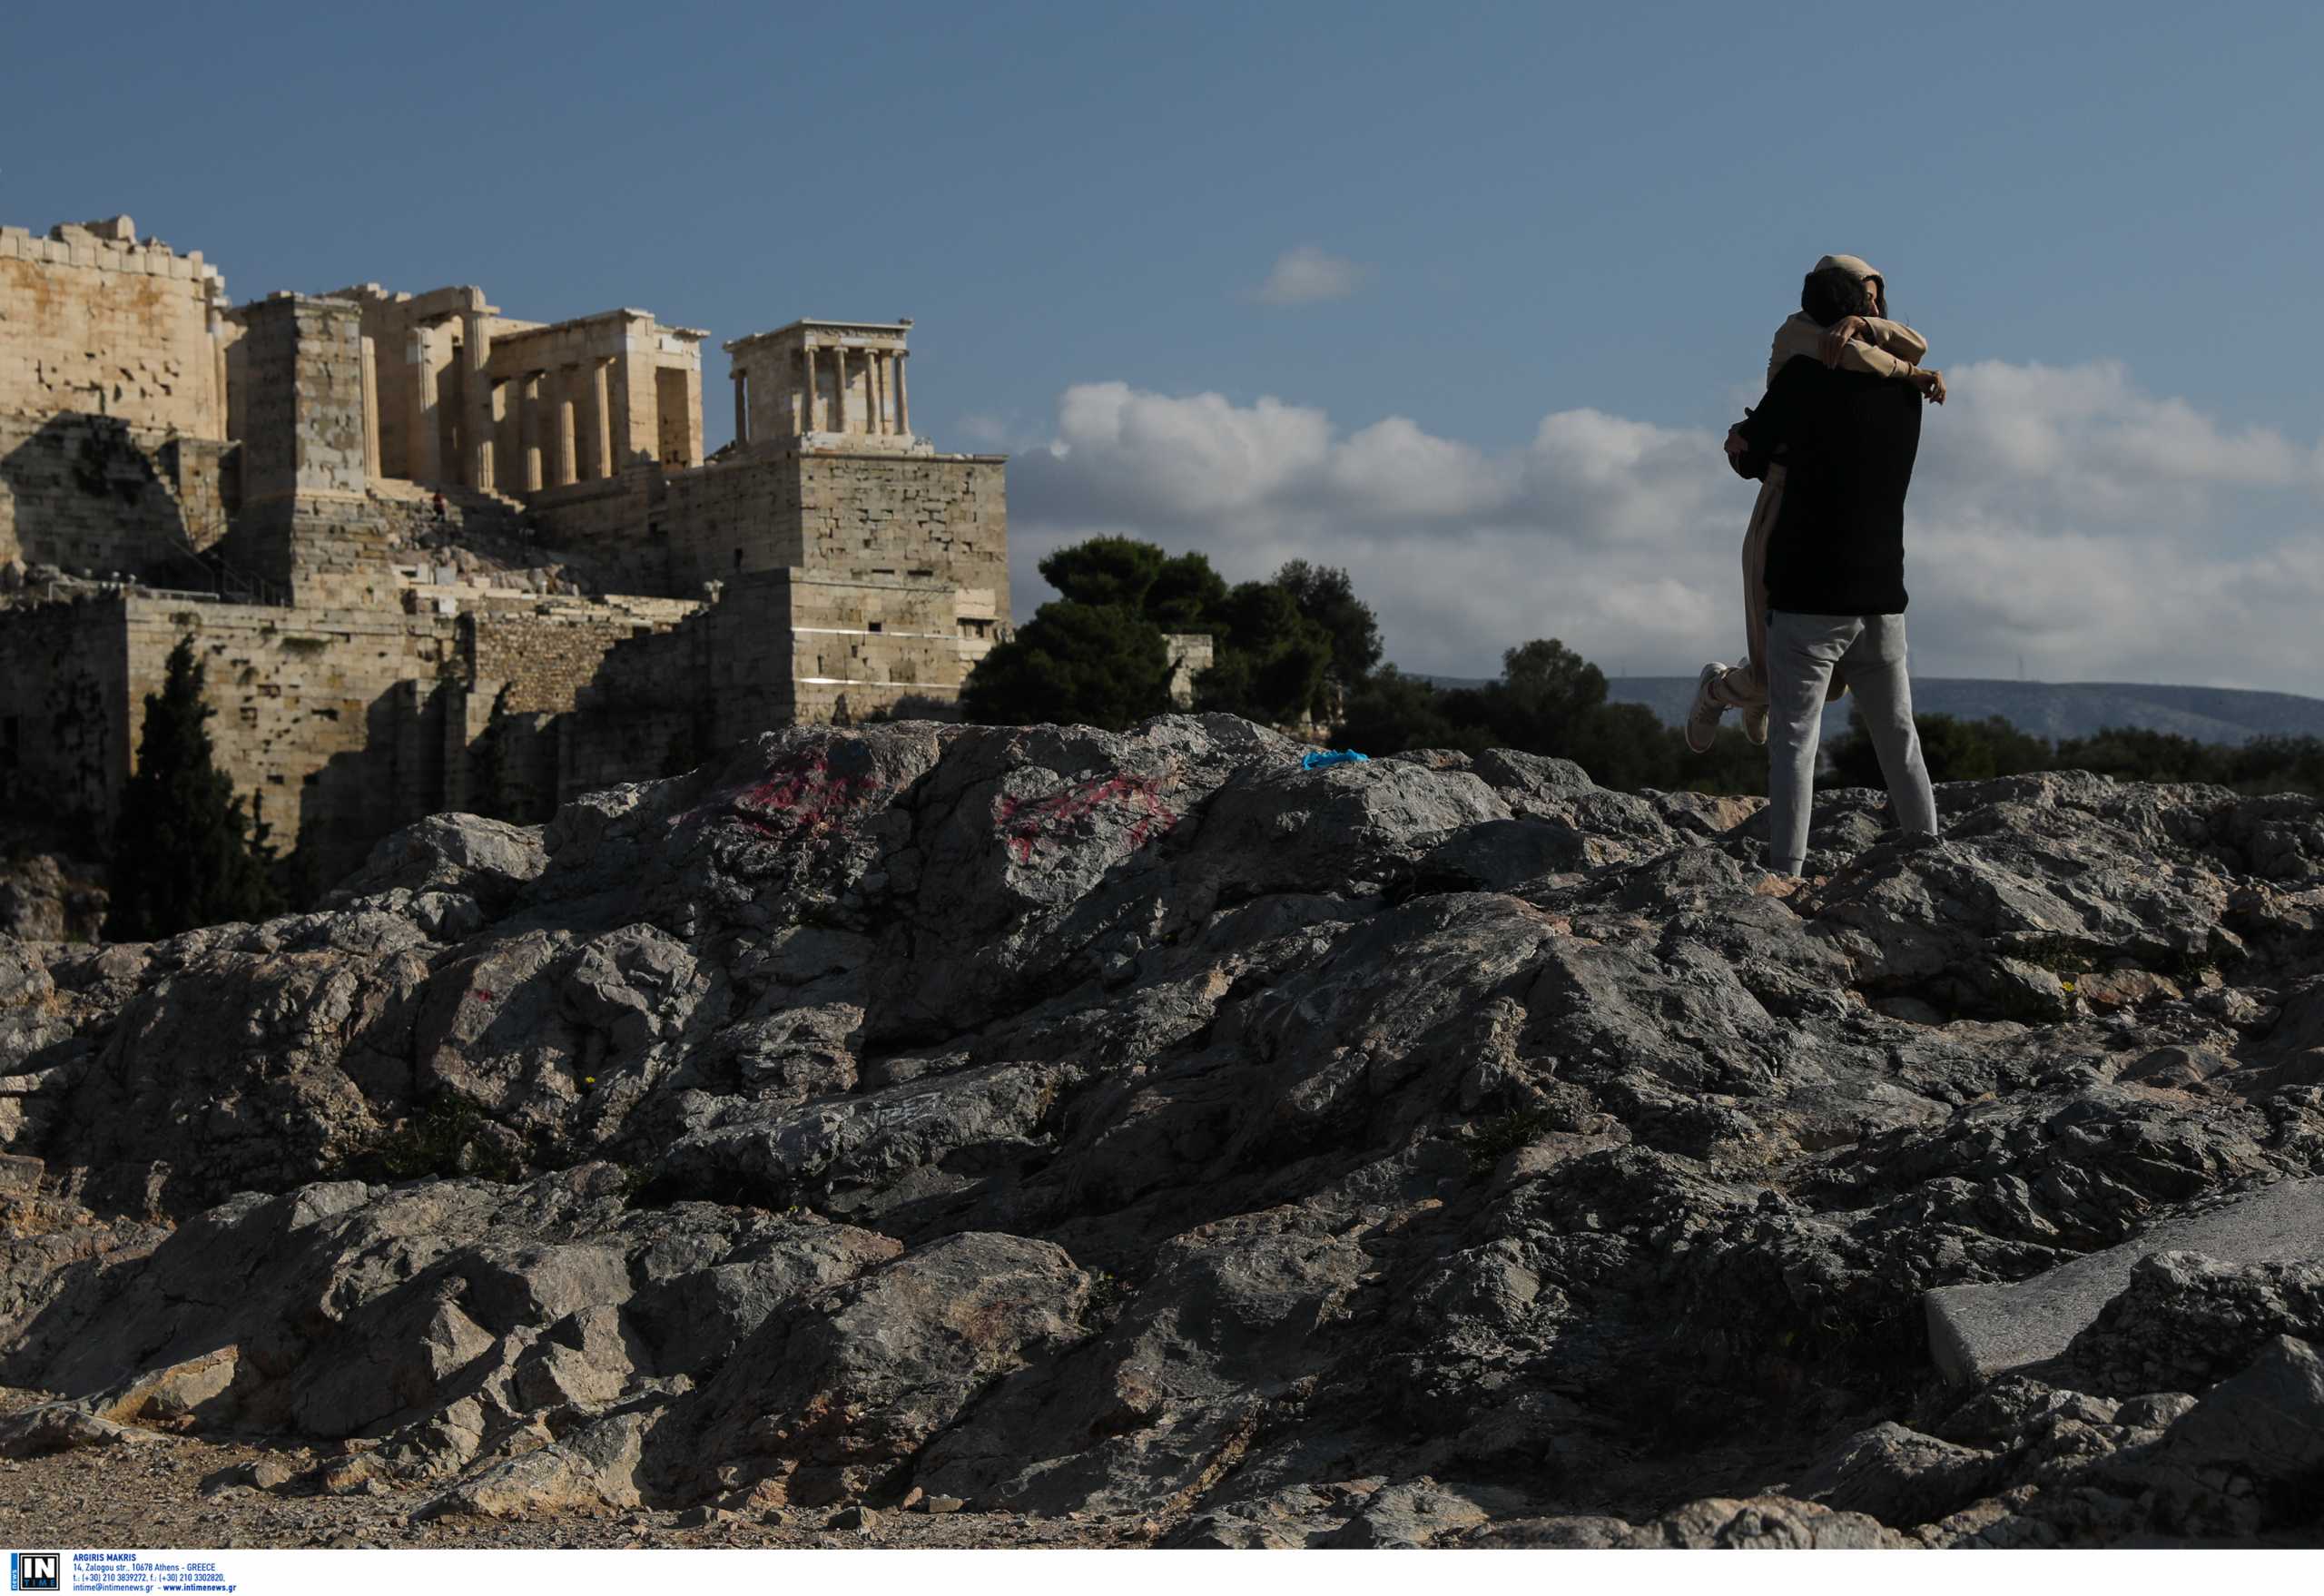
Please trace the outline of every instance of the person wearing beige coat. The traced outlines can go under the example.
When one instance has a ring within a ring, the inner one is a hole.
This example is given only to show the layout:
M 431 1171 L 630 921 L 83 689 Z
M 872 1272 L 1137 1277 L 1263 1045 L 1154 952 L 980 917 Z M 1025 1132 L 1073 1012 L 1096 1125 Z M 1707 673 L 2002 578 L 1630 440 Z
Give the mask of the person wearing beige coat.
M 1934 403 L 1945 403 L 1946 392 L 1941 372 L 1918 366 L 1929 350 L 1925 338 L 1888 316 L 1884 276 L 1859 257 L 1828 254 L 1818 261 L 1803 287 L 1803 308 L 1780 324 L 1773 340 L 1766 379 L 1770 387 L 1785 365 L 1799 356 L 1820 360 L 1827 366 L 1912 384 Z M 1747 657 L 1738 665 L 1711 661 L 1702 671 L 1685 729 L 1690 749 L 1708 752 L 1726 709 L 1742 710 L 1747 735 L 1755 744 L 1766 743 L 1768 721 L 1766 545 L 1780 509 L 1786 472 L 1781 462 L 1769 462 L 1748 522 L 1741 555 L 1747 635 Z M 1828 326 L 1807 307 L 1813 301 L 1818 310 L 1842 311 Z M 1833 699 L 1846 693 L 1846 684 L 1836 671 L 1828 693 Z M 1730 457 L 1739 452 L 1739 435 L 1730 431 L 1726 447 Z

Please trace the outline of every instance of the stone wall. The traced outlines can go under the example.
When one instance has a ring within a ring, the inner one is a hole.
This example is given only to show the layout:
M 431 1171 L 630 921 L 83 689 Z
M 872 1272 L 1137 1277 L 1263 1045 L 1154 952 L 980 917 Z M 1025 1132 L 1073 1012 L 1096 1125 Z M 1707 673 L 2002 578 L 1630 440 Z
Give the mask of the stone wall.
M 233 570 L 258 584 L 266 601 L 324 607 L 359 607 L 392 612 L 401 607 L 404 585 L 392 564 L 399 554 L 390 518 L 382 506 L 361 496 L 300 497 L 271 499 L 247 508 L 237 517 L 220 552 Z
M 814 571 L 788 575 L 788 659 L 767 657 L 751 662 L 760 679 L 788 682 L 787 702 L 773 698 L 788 719 L 816 722 L 860 720 L 872 714 L 893 711 L 907 699 L 926 713 L 950 714 L 969 666 L 987 645 L 960 635 L 955 590 L 944 583 L 895 578 L 835 576 Z M 783 635 L 771 625 L 752 629 L 774 642 Z M 745 724 L 725 733 L 731 738 L 761 728 Z
M 125 600 L 116 593 L 0 610 L 0 803 L 18 813 L 33 813 L 64 825 L 100 832 L 110 821 L 115 795 L 128 774 L 130 697 L 123 625 Z
M 293 495 L 361 495 L 367 484 L 360 308 L 351 303 L 283 293 L 238 309 L 231 316 L 242 331 L 229 353 L 230 379 L 235 390 L 229 420 L 243 448 L 242 490 L 245 504 Z
M 665 480 L 658 467 L 649 464 L 629 468 L 611 479 L 571 485 L 535 494 L 527 507 L 547 546 L 576 557 L 604 592 L 688 598 L 699 594 L 699 582 L 691 592 L 673 581 L 668 543 L 664 534 Z
M 212 311 L 224 306 L 224 280 L 195 252 L 181 257 L 158 241 L 137 242 L 128 217 L 105 222 L 56 227 L 43 240 L 20 228 L 0 228 L 0 413 L 46 417 L 68 410 L 104 415 L 133 426 L 212 438 L 225 436 Z
M 635 636 L 611 648 L 572 713 L 558 716 L 555 724 L 556 793 L 559 801 L 588 789 L 684 772 L 697 764 L 717 744 L 712 704 L 719 697 L 709 665 L 716 632 L 714 609 L 675 627 Z
M 972 596 L 961 613 L 982 619 L 988 634 L 1009 624 L 1004 462 L 998 458 L 766 450 L 669 477 L 659 525 L 667 546 L 672 592 L 759 572 L 799 567 L 830 574 L 940 581 Z
M 241 445 L 241 511 L 224 550 L 228 558 L 263 579 L 281 598 L 307 606 L 393 609 L 401 602 L 390 562 L 393 544 L 387 510 L 369 497 L 360 307 L 351 302 L 285 293 L 242 307 L 232 314 L 241 335 L 230 349 L 231 424 Z
M 808 452 L 799 458 L 803 566 L 820 571 L 934 579 L 957 588 L 990 594 L 998 623 L 1009 623 L 1004 468 L 999 458 L 957 456 L 916 457 Z
M 672 591 L 697 590 L 705 581 L 729 582 L 746 574 L 794 567 L 802 564 L 800 501 L 801 483 L 795 455 L 769 453 L 725 458 L 695 470 L 668 476 L 661 520 Z
M 537 601 L 515 594 L 453 616 L 384 609 L 231 605 L 135 593 L 76 605 L 52 605 L 15 612 L 0 628 L 0 662 L 12 685 L 0 689 L 0 739 L 15 716 L 24 781 L 67 783 L 105 819 L 132 764 L 145 693 L 158 690 L 177 640 L 190 636 L 203 665 L 215 758 L 279 849 L 299 843 L 325 883 L 354 867 L 381 834 L 434 812 L 480 805 L 507 812 L 546 812 L 556 783 L 553 716 L 570 708 L 615 646 L 670 630 L 696 607 L 652 600 L 614 605 Z M 53 682 L 84 683 L 52 704 L 32 686 Z M 610 780 L 655 773 L 626 768 Z
M 114 573 L 163 586 L 202 587 L 212 581 L 197 554 L 223 537 L 239 450 L 222 441 L 182 437 L 94 415 L 64 414 L 47 418 L 0 417 L 0 564 L 44 565 L 103 577 Z
M 191 637 L 203 665 L 215 758 L 278 846 L 303 845 L 325 881 L 353 868 L 379 834 L 437 810 L 446 784 L 441 692 L 457 667 L 457 639 L 451 619 L 388 613 L 186 602 L 132 594 L 123 603 L 133 747 L 144 695 L 163 681 L 168 655 L 181 637 Z
M 7 611 L 0 626 L 0 740 L 14 793 L 84 810 L 101 829 L 132 766 L 145 694 L 158 688 L 177 640 L 191 637 L 204 665 L 215 756 L 277 848 L 301 847 L 319 882 L 337 879 L 393 827 L 450 807 L 539 819 L 556 801 L 589 787 L 683 771 L 734 740 L 796 721 L 857 720 L 880 713 L 949 715 L 967 669 L 990 644 L 961 633 L 957 591 L 940 582 L 783 570 L 753 574 L 727 585 L 714 606 L 656 599 L 546 600 L 514 592 L 464 596 L 454 613 L 438 613 L 423 587 L 403 589 L 409 607 L 237 605 L 136 590 Z
M 568 710 L 596 678 L 607 654 L 621 643 L 665 632 L 693 613 L 697 606 L 649 600 L 645 606 L 573 604 L 538 606 L 527 613 L 471 613 L 459 617 L 464 665 L 474 692 L 506 714 Z
M 960 682 L 990 644 L 962 634 L 955 620 L 959 595 L 941 583 L 891 578 L 850 578 L 792 570 L 751 573 L 724 586 L 717 601 L 668 629 L 640 635 L 610 649 L 571 714 L 560 718 L 559 795 L 692 766 L 743 737 L 800 721 L 857 721 L 882 712 L 947 718 L 954 713 Z

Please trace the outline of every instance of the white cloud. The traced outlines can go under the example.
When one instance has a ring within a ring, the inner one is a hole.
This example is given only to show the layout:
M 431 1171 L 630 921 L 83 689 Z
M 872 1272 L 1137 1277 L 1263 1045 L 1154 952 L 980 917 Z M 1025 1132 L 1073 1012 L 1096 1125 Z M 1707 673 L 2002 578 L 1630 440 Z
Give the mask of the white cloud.
M 1350 260 L 1334 255 L 1310 243 L 1286 251 L 1277 259 L 1266 281 L 1253 294 L 1262 303 L 1284 306 L 1294 306 L 1348 297 L 1357 290 L 1365 274 L 1364 269 Z
M 1133 514 L 1156 508 L 1180 518 L 1230 514 L 1272 499 L 1318 470 L 1330 448 L 1330 423 L 1322 411 L 1294 407 L 1264 396 L 1253 406 L 1239 409 L 1214 392 L 1181 399 L 1137 392 L 1123 382 L 1105 382 L 1070 387 L 1060 399 L 1056 458 L 1072 463 L 1074 477 L 1099 497 Z
M 1205 551 L 1231 580 L 1260 576 L 1292 557 L 1345 566 L 1380 616 L 1390 657 L 1409 669 L 1472 676 L 1495 671 L 1502 648 L 1555 635 L 1611 671 L 1678 675 L 1740 647 L 1738 546 L 1754 490 L 1726 469 L 1716 434 L 1575 409 L 1547 415 L 1524 447 L 1492 453 L 1391 415 L 1344 434 L 1323 410 L 1267 399 L 1239 406 L 1215 393 L 1169 397 L 1108 381 L 1067 389 L 1050 448 L 1019 455 L 1010 487 L 1020 616 L 1047 594 L 1032 567 L 1047 550 L 1102 530 Z M 2324 661 L 2310 642 L 2324 591 L 2324 448 L 2263 429 L 2230 429 L 2181 400 L 2143 393 L 2119 362 L 2058 369 L 1983 361 L 1948 370 L 1952 402 L 1929 412 L 1908 515 L 1907 577 L 1915 665 L 1924 675 L 2014 676 L 2020 654 L 2029 675 L 2052 680 L 2184 681 L 2324 694 Z
M 1015 430 L 1010 419 L 987 412 L 973 412 L 961 417 L 957 425 L 959 431 L 974 443 L 988 448 L 1000 448 L 1009 444 Z
M 1324 468 L 1324 483 L 1338 502 L 1363 505 L 1373 515 L 1440 520 L 1486 512 L 1507 498 L 1511 468 L 1507 462 L 1493 460 L 1469 445 L 1428 435 L 1405 418 L 1390 416 L 1331 448 Z
M 2052 520 L 2151 519 L 2162 512 L 2191 515 L 2217 490 L 2324 489 L 2324 454 L 2263 428 L 2230 433 L 2180 399 L 2159 399 L 2138 389 L 2121 362 L 2106 361 L 2064 369 L 1986 360 L 1949 370 L 1948 382 L 1964 395 L 1924 429 L 1924 469 L 1934 469 L 1952 490 L 1954 508 L 2040 510 Z

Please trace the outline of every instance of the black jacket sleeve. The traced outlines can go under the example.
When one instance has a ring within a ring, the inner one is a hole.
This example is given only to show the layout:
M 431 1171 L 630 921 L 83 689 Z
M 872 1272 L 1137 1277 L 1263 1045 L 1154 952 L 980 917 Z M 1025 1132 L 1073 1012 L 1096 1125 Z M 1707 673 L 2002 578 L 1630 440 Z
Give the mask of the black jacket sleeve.
M 1817 361 L 1807 356 L 1796 356 L 1781 369 L 1758 405 L 1738 428 L 1755 455 L 1772 456 L 1793 441 L 1801 418 L 1803 389 L 1811 382 L 1819 368 Z

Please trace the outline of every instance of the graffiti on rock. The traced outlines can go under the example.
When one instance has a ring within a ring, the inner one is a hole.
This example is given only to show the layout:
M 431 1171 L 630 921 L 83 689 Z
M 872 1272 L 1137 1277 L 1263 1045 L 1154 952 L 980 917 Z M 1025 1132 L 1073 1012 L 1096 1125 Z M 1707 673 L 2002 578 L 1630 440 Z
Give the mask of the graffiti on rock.
M 1174 827 L 1180 816 L 1163 801 L 1157 783 L 1150 777 L 1122 773 L 1078 783 L 1061 792 L 1033 800 L 1004 795 L 996 808 L 995 822 L 1016 863 L 1029 863 L 1040 844 L 1061 848 L 1084 820 L 1111 807 L 1127 813 L 1128 846 L 1134 851 Z
M 826 750 L 807 748 L 776 760 L 759 781 L 730 793 L 684 819 L 724 820 L 770 841 L 793 842 L 820 838 L 840 830 L 885 790 L 885 783 L 869 771 L 853 773 L 835 772 Z

